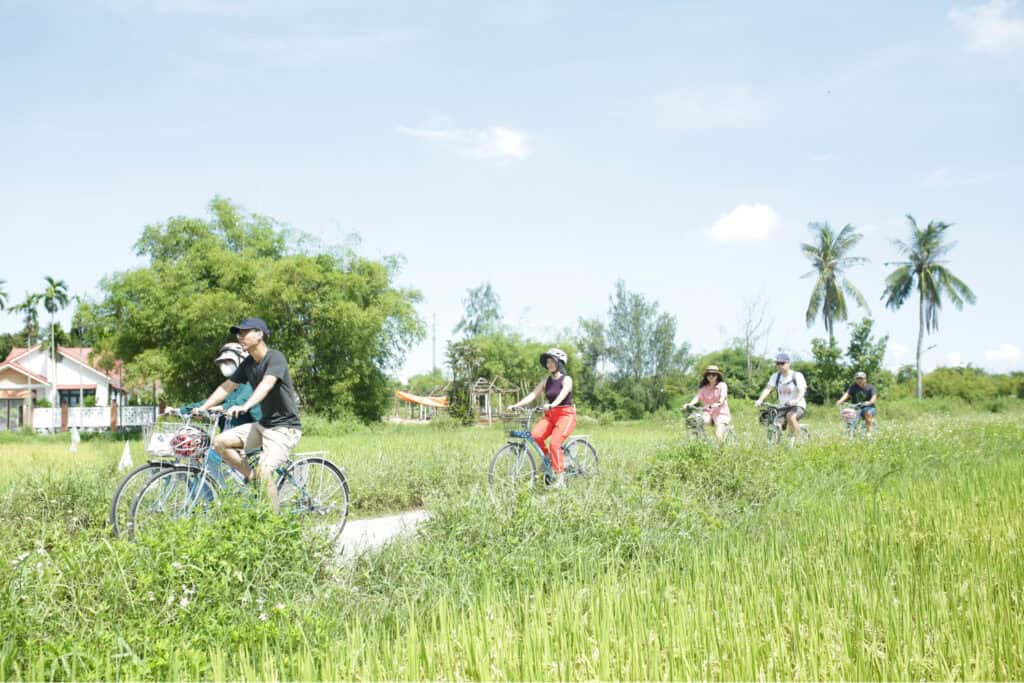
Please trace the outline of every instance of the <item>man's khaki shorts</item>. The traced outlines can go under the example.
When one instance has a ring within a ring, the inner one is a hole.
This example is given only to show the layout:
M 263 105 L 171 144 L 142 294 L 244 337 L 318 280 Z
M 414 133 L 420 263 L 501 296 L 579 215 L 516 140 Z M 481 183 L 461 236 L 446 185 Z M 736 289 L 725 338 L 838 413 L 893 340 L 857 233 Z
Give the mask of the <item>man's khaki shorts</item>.
M 258 467 L 270 473 L 287 462 L 291 453 L 297 445 L 301 437 L 301 430 L 288 427 L 265 427 L 257 423 L 248 423 L 226 431 L 218 437 L 230 447 L 235 447 L 240 442 L 246 451 L 262 447 Z

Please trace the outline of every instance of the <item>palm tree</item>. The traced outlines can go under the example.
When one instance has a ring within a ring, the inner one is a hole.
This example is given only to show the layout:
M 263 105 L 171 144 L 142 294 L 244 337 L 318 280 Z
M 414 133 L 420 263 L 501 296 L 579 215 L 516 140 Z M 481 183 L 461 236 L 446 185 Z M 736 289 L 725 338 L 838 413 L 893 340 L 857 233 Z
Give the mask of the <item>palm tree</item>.
M 51 340 L 50 347 L 51 365 L 53 372 L 51 382 L 56 384 L 56 355 L 55 336 L 54 315 L 67 306 L 70 300 L 67 291 L 67 284 L 62 280 L 57 280 L 49 276 L 45 276 L 46 288 L 41 294 L 44 308 L 50 313 L 50 324 Z M 58 401 L 54 400 L 55 406 Z
M 30 348 L 33 344 L 33 336 L 38 333 L 39 322 L 38 311 L 38 307 L 42 297 L 37 293 L 27 293 L 24 300 L 10 309 L 23 315 L 24 333 L 26 337 L 26 346 Z
M 4 310 L 6 306 L 7 297 L 7 293 L 3 286 L 7 281 L 0 279 L 0 310 Z
M 931 221 L 924 230 L 920 229 L 912 215 L 907 214 L 912 233 L 909 242 L 893 239 L 893 244 L 906 260 L 886 263 L 897 267 L 888 275 L 882 298 L 889 309 L 898 310 L 909 298 L 916 285 L 919 295 L 918 305 L 919 331 L 916 356 L 917 378 L 917 399 L 922 397 L 922 380 L 921 359 L 924 334 L 938 329 L 938 314 L 942 304 L 942 297 L 945 293 L 959 310 L 963 309 L 964 302 L 975 304 L 976 297 L 967 284 L 951 273 L 942 257 L 946 255 L 956 246 L 956 242 L 943 243 L 944 234 L 952 225 L 947 223 Z
M 859 290 L 845 277 L 844 272 L 847 268 L 867 262 L 866 258 L 847 255 L 864 237 L 849 223 L 836 236 L 828 223 L 810 223 L 808 228 L 815 236 L 814 243 L 801 243 L 801 251 L 812 262 L 814 269 L 801 277 L 805 278 L 817 275 L 806 313 L 806 321 L 809 328 L 813 325 L 820 312 L 831 344 L 834 340 L 834 325 L 836 321 L 846 321 L 848 316 L 845 294 L 854 298 L 861 307 L 868 309 L 867 302 Z

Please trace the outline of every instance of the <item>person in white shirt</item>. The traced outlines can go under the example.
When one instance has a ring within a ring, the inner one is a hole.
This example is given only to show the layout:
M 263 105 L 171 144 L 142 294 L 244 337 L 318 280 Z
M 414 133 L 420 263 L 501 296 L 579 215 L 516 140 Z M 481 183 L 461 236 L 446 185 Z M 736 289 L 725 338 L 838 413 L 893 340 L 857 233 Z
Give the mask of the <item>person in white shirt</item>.
M 779 353 L 776 357 L 776 364 L 777 370 L 769 379 L 759 398 L 755 401 L 755 405 L 760 406 L 764 400 L 773 390 L 777 392 L 779 404 L 786 407 L 785 417 L 788 429 L 797 441 L 801 438 L 801 431 L 799 425 L 799 419 L 806 413 L 806 402 L 805 397 L 807 386 L 806 381 L 802 373 L 792 370 L 790 356 L 785 353 Z

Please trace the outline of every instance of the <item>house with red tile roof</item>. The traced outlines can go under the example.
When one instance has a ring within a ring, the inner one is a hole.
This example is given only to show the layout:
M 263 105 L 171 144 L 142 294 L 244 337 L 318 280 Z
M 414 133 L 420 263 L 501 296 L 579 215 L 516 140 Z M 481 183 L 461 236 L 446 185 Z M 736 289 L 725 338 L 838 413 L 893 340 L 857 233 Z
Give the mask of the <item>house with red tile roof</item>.
M 41 344 L 26 348 L 13 348 L 0 365 L 0 430 L 16 428 L 22 424 L 30 401 L 34 404 L 43 398 L 55 406 L 66 405 L 79 406 L 89 397 L 94 397 L 96 406 L 107 406 L 114 402 L 122 402 L 126 394 L 122 386 L 123 363 L 117 361 L 112 371 L 99 367 L 90 347 L 58 347 L 54 360 Z

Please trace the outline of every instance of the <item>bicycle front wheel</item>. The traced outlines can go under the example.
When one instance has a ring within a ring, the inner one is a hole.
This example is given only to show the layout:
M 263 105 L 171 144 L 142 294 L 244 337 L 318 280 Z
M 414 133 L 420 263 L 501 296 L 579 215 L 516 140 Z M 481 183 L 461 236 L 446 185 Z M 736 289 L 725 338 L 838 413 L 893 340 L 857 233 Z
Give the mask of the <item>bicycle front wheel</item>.
M 536 478 L 536 464 L 526 444 L 522 442 L 507 443 L 496 452 L 492 459 L 489 470 L 489 482 L 493 490 L 513 493 L 531 488 Z
M 565 464 L 565 472 L 568 477 L 593 478 L 598 475 L 598 456 L 595 447 L 584 439 L 571 440 L 564 448 Z
M 166 521 L 190 517 L 194 515 L 207 513 L 217 502 L 219 497 L 218 487 L 214 479 L 201 468 L 189 466 L 178 466 L 159 473 L 148 481 L 133 502 L 131 516 L 131 522 L 128 528 L 129 535 L 133 536 L 143 530 L 153 528 Z
M 120 482 L 114 493 L 109 511 L 108 519 L 113 535 L 117 536 L 129 528 L 130 524 L 132 504 L 144 485 L 154 476 L 160 472 L 173 467 L 175 463 L 167 462 L 152 461 L 139 466 L 127 474 Z
M 313 523 L 324 532 L 328 541 L 334 543 L 341 534 L 347 520 L 350 500 L 349 487 L 344 472 L 332 462 L 324 458 L 311 456 L 295 462 L 282 473 L 277 482 L 280 510 L 284 512 L 308 515 Z

